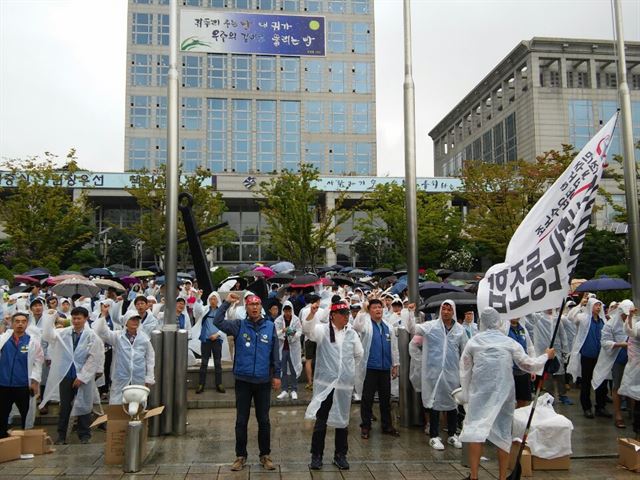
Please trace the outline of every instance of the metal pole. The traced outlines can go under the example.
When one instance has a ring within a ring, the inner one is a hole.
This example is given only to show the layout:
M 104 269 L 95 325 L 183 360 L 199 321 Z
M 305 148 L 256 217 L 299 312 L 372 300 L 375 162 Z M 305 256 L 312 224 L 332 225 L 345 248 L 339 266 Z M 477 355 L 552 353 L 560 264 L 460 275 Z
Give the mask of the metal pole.
M 634 150 L 630 94 L 627 79 L 626 56 L 624 44 L 621 5 L 619 0 L 615 0 L 614 5 L 617 42 L 619 91 L 622 121 L 621 125 L 624 150 L 624 172 L 627 213 L 628 234 L 630 257 L 630 268 L 633 300 L 635 305 L 640 305 L 640 231 L 638 223 L 639 216 L 636 166 Z
M 404 90 L 405 174 L 407 234 L 407 256 L 408 288 L 410 301 L 417 304 L 419 299 L 418 282 L 417 228 L 416 193 L 417 188 L 416 171 L 415 130 L 415 97 L 412 73 L 411 28 L 410 0 L 404 0 L 404 43 L 405 65 Z
M 148 405 L 149 409 L 157 407 L 161 405 L 162 397 L 162 376 L 163 354 L 163 334 L 161 330 L 155 330 L 151 332 L 151 343 L 154 350 L 155 356 L 154 374 L 155 382 L 150 388 L 150 393 L 148 401 Z M 161 431 L 160 424 L 160 416 L 154 416 L 149 419 L 149 436 L 155 437 L 160 435 Z
M 173 433 L 173 415 L 174 393 L 174 368 L 176 344 L 176 325 L 164 325 L 163 330 L 162 380 L 162 402 L 164 406 L 164 410 L 161 416 L 161 433 L 165 435 Z
M 143 434 L 143 425 L 142 421 L 130 421 L 128 424 L 127 434 L 125 442 L 123 470 L 126 473 L 135 473 L 140 471 L 142 466 Z
M 177 288 L 177 254 L 178 190 L 179 186 L 178 163 L 178 73 L 177 67 L 178 59 L 178 7 L 177 0 L 170 0 L 170 47 L 168 83 L 167 144 L 166 185 L 166 214 L 165 236 L 166 240 L 164 264 L 165 280 L 165 301 L 164 318 L 165 324 L 174 324 L 176 310 L 175 303 Z
M 183 329 L 179 329 L 176 334 L 175 362 L 174 383 L 173 425 L 173 431 L 174 435 L 184 435 L 186 432 L 187 416 L 187 382 L 188 350 L 188 332 Z

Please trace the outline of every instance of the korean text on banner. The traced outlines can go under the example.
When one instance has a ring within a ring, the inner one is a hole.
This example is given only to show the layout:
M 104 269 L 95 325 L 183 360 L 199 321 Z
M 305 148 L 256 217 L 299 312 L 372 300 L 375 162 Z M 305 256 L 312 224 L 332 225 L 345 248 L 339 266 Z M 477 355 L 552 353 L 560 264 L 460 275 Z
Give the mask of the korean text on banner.
M 589 222 L 603 168 L 617 118 L 617 113 L 601 129 L 580 152 L 569 166 L 534 206 L 515 232 L 509 243 L 504 262 L 491 267 L 478 286 L 478 307 L 480 311 L 488 306 L 492 306 L 506 319 L 518 318 L 530 313 L 560 306 L 568 290 L 570 277 L 576 265 Z

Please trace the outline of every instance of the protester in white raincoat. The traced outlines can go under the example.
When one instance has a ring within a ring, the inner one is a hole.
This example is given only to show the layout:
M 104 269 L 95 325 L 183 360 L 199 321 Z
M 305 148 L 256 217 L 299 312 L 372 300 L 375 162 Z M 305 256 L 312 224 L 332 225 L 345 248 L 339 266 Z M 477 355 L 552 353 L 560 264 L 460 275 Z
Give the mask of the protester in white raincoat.
M 198 355 L 202 355 L 201 346 L 201 335 L 203 318 L 210 314 L 212 319 L 214 314 L 211 310 L 216 308 L 222 303 L 218 292 L 211 292 L 207 298 L 207 304 L 205 307 L 200 297 L 201 293 L 198 294 L 196 302 L 193 307 L 193 311 L 196 321 L 191 330 L 192 337 L 189 341 L 189 348 Z M 221 353 L 221 361 L 231 361 L 231 357 L 228 340 L 226 334 L 218 329 L 219 336 L 223 341 Z M 215 307 L 212 300 L 212 298 L 215 298 Z
M 409 378 L 413 387 L 416 392 L 421 392 L 422 384 L 422 378 L 421 374 L 422 370 L 422 351 L 423 337 L 419 335 L 415 335 L 410 342 L 408 347 L 410 358 Z
M 71 311 L 72 325 L 61 329 L 55 329 L 53 325 L 58 312 L 51 310 L 46 313 L 43 320 L 43 340 L 48 341 L 51 364 L 48 380 L 40 407 L 44 407 L 50 400 L 57 397 L 60 401 L 60 409 L 57 444 L 66 444 L 66 438 L 69 416 L 78 416 L 78 434 L 82 443 L 87 443 L 92 435 L 89 428 L 91 410 L 95 399 L 99 399 L 95 379 L 97 373 L 102 373 L 104 362 L 104 344 L 87 323 L 89 312 L 82 307 L 76 307 Z
M 626 300 L 621 302 L 618 308 L 626 315 L 625 326 L 625 331 L 628 336 L 628 360 L 618 393 L 619 395 L 628 397 L 635 400 L 633 427 L 636 436 L 640 435 L 640 324 L 635 316 L 637 312 L 636 308 L 631 301 Z
M 551 348 L 537 358 L 529 357 L 518 343 L 504 334 L 504 326 L 499 314 L 495 309 L 488 307 L 480 315 L 479 333 L 471 338 L 465 348 L 459 363 L 460 380 L 462 389 L 460 399 L 465 406 L 466 414 L 460 438 L 461 442 L 469 442 L 470 478 L 477 479 L 483 442 L 488 439 L 498 448 L 500 479 L 505 479 L 509 453 L 512 442 L 512 428 L 515 400 L 515 387 L 512 378 L 512 369 L 514 361 L 521 370 L 541 375 L 546 361 L 554 356 L 554 352 Z
M 101 316 L 94 322 L 93 329 L 104 342 L 110 344 L 113 349 L 112 381 L 109 400 L 109 404 L 122 404 L 122 391 L 125 386 L 132 385 L 142 385 L 149 386 L 155 384 L 154 375 L 155 353 L 148 336 L 143 332 L 139 330 L 140 318 L 137 312 L 130 311 L 125 316 L 125 329 L 113 331 L 108 328 L 105 317 Z
M 301 345 L 302 327 L 300 319 L 293 314 L 293 306 L 291 302 L 285 301 L 283 305 L 282 314 L 277 317 L 274 322 L 280 345 L 281 372 L 282 380 L 281 386 L 282 392 L 276 397 L 279 399 L 286 399 L 290 394 L 292 399 L 297 400 L 297 380 L 302 371 L 301 352 Z
M 409 332 L 424 337 L 422 363 L 422 399 L 424 408 L 430 409 L 429 434 L 431 438 L 429 443 L 431 447 L 437 450 L 444 450 L 444 445 L 440 437 L 440 412 L 447 412 L 448 443 L 456 448 L 463 448 L 455 433 L 457 429 L 457 405 L 452 395 L 453 390 L 460 386 L 458 363 L 467 340 L 467 336 L 462 326 L 457 323 L 455 302 L 446 300 L 441 303 L 438 319 L 420 324 L 414 324 L 415 320 L 410 316 L 407 328 Z
M 336 428 L 334 462 L 341 470 L 349 467 L 346 458 L 348 447 L 347 437 L 352 393 L 356 379 L 356 365 L 363 356 L 363 348 L 358 335 L 348 323 L 349 307 L 346 303 L 336 303 L 331 306 L 330 323 L 320 323 L 315 315 L 311 315 L 302 320 L 303 334 L 317 345 L 314 379 L 313 397 L 306 410 L 305 418 L 316 420 L 312 441 L 312 459 L 310 467 L 315 470 L 321 468 L 327 426 Z
M 7 422 L 13 405 L 17 405 L 21 418 L 21 427 L 25 430 L 30 420 L 32 427 L 35 414 L 35 399 L 38 394 L 44 360 L 44 353 L 40 343 L 39 336 L 30 334 L 27 328 L 29 316 L 27 312 L 17 312 L 11 316 L 11 327 L 0 335 L 0 438 L 5 438 L 7 434 Z
M 150 337 L 152 331 L 160 328 L 162 324 L 154 315 L 149 307 L 148 301 L 146 296 L 138 295 L 133 302 L 133 309 L 130 304 L 128 311 L 136 309 L 135 310 L 141 318 L 141 329 L 146 335 Z M 123 315 L 121 311 L 122 305 L 122 301 L 114 303 L 112 307 L 111 314 L 113 321 L 123 326 Z
M 475 321 L 475 315 L 474 311 L 467 311 L 464 313 L 464 317 L 461 324 L 466 333 L 468 340 L 473 336 L 478 333 L 478 327 Z

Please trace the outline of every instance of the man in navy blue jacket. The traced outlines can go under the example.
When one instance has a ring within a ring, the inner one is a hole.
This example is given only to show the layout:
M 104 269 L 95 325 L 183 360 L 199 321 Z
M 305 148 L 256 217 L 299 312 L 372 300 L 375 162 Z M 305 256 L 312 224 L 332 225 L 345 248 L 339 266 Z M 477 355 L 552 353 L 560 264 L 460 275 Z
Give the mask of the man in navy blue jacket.
M 273 322 L 262 317 L 261 298 L 252 294 L 245 299 L 247 318 L 238 320 L 224 320 L 228 307 L 240 300 L 238 295 L 231 292 L 215 314 L 213 322 L 217 328 L 235 339 L 235 350 L 233 371 L 235 379 L 236 405 L 236 459 L 230 470 L 237 471 L 244 469 L 247 457 L 247 427 L 253 397 L 258 423 L 258 441 L 260 452 L 260 462 L 266 470 L 276 470 L 270 456 L 270 423 L 269 416 L 271 387 L 275 390 L 280 388 L 280 378 L 281 374 L 279 352 L 279 342 Z

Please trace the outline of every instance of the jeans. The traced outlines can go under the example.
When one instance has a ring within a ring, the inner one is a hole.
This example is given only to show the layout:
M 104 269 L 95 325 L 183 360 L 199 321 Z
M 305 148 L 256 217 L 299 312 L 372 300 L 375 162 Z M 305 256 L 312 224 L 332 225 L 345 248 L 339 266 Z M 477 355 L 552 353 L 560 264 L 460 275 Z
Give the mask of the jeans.
M 440 415 L 441 411 L 431 409 L 429 414 L 430 416 L 429 435 L 431 438 L 440 437 Z M 446 411 L 447 419 L 447 432 L 449 437 L 456 435 L 457 427 L 457 419 L 458 413 L 457 409 L 453 409 L 455 410 Z
M 290 354 L 290 350 L 283 349 L 282 353 L 281 364 L 282 391 L 297 391 L 297 378 L 293 364 Z
M 581 355 L 581 373 L 580 400 L 583 410 L 590 410 L 592 406 L 590 394 L 591 392 L 591 383 L 594 369 L 597 362 L 597 358 L 588 358 Z M 607 382 L 603 382 L 595 391 L 596 409 L 604 409 L 606 404 Z
M 73 401 L 78 390 L 72 386 L 75 379 L 64 377 L 59 385 L 60 407 L 59 417 L 57 430 L 59 439 L 65 440 Z M 91 438 L 91 432 L 89 427 L 91 422 L 91 413 L 78 416 L 78 435 L 81 440 Z
M 4 438 L 8 436 L 7 430 L 8 428 L 8 420 L 13 404 L 15 403 L 20 413 L 21 419 L 21 428 L 25 430 L 26 419 L 29 408 L 30 396 L 30 391 L 29 387 L 8 387 L 0 386 L 0 438 Z
M 318 455 L 322 456 L 324 450 L 327 427 L 327 420 L 333 401 L 334 389 L 322 403 L 316 414 L 316 419 L 312 436 L 311 455 Z M 348 451 L 348 428 L 335 428 L 335 456 L 346 455 Z
M 271 454 L 270 445 L 270 422 L 269 418 L 271 387 L 271 382 L 255 384 L 236 379 L 235 383 L 236 401 L 236 422 L 235 426 L 236 444 L 236 456 L 241 457 L 247 457 L 247 427 L 249 419 L 252 398 L 254 402 L 256 418 L 258 423 L 258 440 L 260 456 Z
M 199 373 L 199 384 L 204 387 L 206 380 L 206 374 L 210 356 L 213 355 L 215 374 L 215 385 L 222 385 L 222 367 L 221 362 L 222 342 L 208 340 L 205 342 L 201 342 L 201 363 Z
M 370 429 L 371 427 L 372 411 L 375 393 L 378 392 L 382 431 L 385 431 L 393 428 L 391 418 L 390 395 L 390 387 L 391 379 L 389 370 L 381 370 L 367 369 L 363 387 L 361 402 L 361 422 L 360 427 Z

